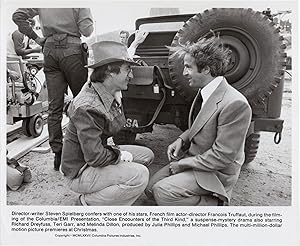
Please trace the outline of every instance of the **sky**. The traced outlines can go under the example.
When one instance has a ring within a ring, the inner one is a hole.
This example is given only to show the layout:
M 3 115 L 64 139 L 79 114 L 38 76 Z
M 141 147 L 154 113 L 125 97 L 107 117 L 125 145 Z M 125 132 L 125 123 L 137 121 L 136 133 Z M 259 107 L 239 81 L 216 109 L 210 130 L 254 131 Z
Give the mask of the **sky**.
M 166 8 L 170 7 L 179 9 L 181 13 L 197 13 L 213 7 L 237 7 L 250 8 L 261 11 L 269 6 L 272 11 L 292 9 L 292 5 L 285 3 L 283 5 L 283 1 L 251 1 L 250 5 L 248 1 L 231 2 L 233 1 L 220 1 L 216 2 L 210 1 L 187 1 L 183 2 L 173 1 L 101 1 L 87 1 L 86 7 L 90 7 L 95 23 L 95 30 L 94 34 L 99 34 L 123 29 L 128 30 L 134 30 L 135 26 L 135 19 L 142 17 L 148 17 L 150 13 L 150 8 Z M 5 22 L 6 32 L 10 32 L 16 29 L 15 24 L 11 21 L 11 16 L 15 9 L 19 7 L 24 7 L 20 4 L 16 4 L 17 1 L 11 1 L 6 4 L 2 4 L 2 10 L 6 15 Z M 74 6 L 66 5 L 66 1 L 48 5 L 43 4 L 43 7 L 76 7 Z M 26 7 L 35 7 L 37 3 Z M 78 1 L 73 1 L 73 4 L 80 2 Z M 75 6 L 79 8 L 83 6 Z

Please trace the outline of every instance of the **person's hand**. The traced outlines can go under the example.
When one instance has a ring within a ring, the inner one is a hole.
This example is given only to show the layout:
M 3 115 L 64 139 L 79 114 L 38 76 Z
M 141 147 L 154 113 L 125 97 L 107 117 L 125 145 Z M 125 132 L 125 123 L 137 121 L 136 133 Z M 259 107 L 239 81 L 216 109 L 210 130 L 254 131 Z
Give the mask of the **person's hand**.
M 121 151 L 121 155 L 120 160 L 123 161 L 128 162 L 132 162 L 133 160 L 133 156 L 130 152 L 126 151 Z
M 169 161 L 173 160 L 177 160 L 179 159 L 178 155 L 180 150 L 181 150 L 183 143 L 183 142 L 181 138 L 178 138 L 177 140 L 168 146 L 167 150 L 167 154 Z
M 46 38 L 44 37 L 37 37 L 34 41 L 41 46 L 43 46 L 46 40 Z
M 136 43 L 138 45 L 142 43 L 143 43 L 147 36 L 148 36 L 149 32 L 145 31 L 143 31 L 137 30 L 135 33 L 135 40 L 134 40 Z
M 149 33 L 150 32 L 142 31 L 137 30 L 135 33 L 135 38 L 133 42 L 132 42 L 130 46 L 127 50 L 130 58 L 132 59 L 135 55 L 136 50 L 140 43 L 141 45 L 142 41 L 143 43 L 145 39 Z
M 171 175 L 173 175 L 184 171 L 184 168 L 178 163 L 180 162 L 174 161 L 170 163 L 169 166 L 169 170 Z
M 13 80 L 14 80 L 14 81 L 19 79 L 20 78 L 20 74 L 14 71 L 11 71 L 10 69 L 9 73 L 9 77 Z

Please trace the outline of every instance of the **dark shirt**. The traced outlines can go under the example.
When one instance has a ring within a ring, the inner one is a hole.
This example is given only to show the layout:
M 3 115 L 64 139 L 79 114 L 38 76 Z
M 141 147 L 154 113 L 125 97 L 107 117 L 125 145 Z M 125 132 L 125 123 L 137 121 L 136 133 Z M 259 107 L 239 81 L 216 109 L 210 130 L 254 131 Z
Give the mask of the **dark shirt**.
M 18 8 L 13 14 L 13 20 L 18 26 L 19 30 L 30 38 L 34 40 L 39 36 L 32 29 L 27 21 L 28 18 L 32 18 L 37 15 L 39 15 L 42 30 L 44 37 L 48 37 L 54 34 L 59 33 L 65 33 L 71 36 L 81 37 L 81 35 L 88 37 L 93 31 L 93 21 L 91 13 L 89 8 Z
M 80 169 L 86 164 L 93 167 L 103 167 L 109 165 L 116 164 L 119 160 L 120 152 L 116 146 L 107 146 L 107 138 L 115 134 L 124 127 L 126 121 L 122 109 L 114 98 L 106 89 L 102 83 L 95 83 L 87 82 L 83 87 L 80 93 L 75 98 L 69 107 L 68 114 L 70 119 L 64 139 L 62 161 L 62 170 L 65 175 L 70 178 L 76 177 Z
M 27 54 L 23 51 L 26 49 L 30 48 L 29 45 L 29 38 L 24 35 L 24 34 L 17 30 L 15 30 L 10 36 L 9 34 L 7 45 L 7 55 L 10 56 L 24 56 Z

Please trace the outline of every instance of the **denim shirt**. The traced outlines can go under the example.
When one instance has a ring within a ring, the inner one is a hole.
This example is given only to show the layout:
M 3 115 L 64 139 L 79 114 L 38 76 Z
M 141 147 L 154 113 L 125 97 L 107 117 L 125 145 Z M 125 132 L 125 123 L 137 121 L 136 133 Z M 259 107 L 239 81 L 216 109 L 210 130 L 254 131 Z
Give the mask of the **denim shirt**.
M 86 164 L 93 167 L 102 167 L 113 164 L 115 164 L 119 161 L 120 152 L 116 146 L 107 146 L 107 138 L 115 134 L 124 127 L 126 121 L 122 109 L 114 98 L 106 89 L 103 84 L 99 82 L 95 83 L 91 82 L 87 82 L 83 87 L 80 93 L 75 98 L 69 107 L 68 112 L 70 120 L 66 130 L 63 147 L 62 160 L 62 171 L 68 178 L 75 178 L 82 167 Z
M 18 8 L 13 14 L 12 18 L 14 22 L 18 25 L 18 29 L 27 36 L 32 39 L 36 39 L 38 36 L 34 31 L 27 21 L 28 18 L 32 18 L 38 14 L 41 24 L 41 29 L 44 37 L 48 37 L 54 34 L 59 33 L 65 33 L 71 36 L 81 37 L 81 35 L 87 37 L 91 35 L 93 31 L 93 18 L 91 14 L 91 10 L 88 8 Z

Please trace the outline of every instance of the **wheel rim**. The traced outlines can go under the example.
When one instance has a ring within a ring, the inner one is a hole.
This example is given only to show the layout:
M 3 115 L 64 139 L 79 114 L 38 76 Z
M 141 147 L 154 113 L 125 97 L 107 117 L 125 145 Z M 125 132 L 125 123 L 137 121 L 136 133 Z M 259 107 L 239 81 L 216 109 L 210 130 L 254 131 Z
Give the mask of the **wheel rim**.
M 40 135 L 43 129 L 43 119 L 40 117 L 39 117 L 35 120 L 34 129 L 36 133 L 36 134 Z
M 219 33 L 225 47 L 227 47 L 232 51 L 230 63 L 225 76 L 228 82 L 237 89 L 240 90 L 250 84 L 254 77 L 256 77 L 259 72 L 262 60 L 261 59 L 258 45 L 256 40 L 248 33 L 244 30 L 237 27 L 227 27 L 222 27 L 214 28 L 214 33 Z M 194 37 L 195 41 L 201 37 L 211 38 L 213 34 L 210 31 L 200 36 Z M 179 41 L 183 43 L 189 41 L 186 36 Z M 179 64 L 179 70 L 183 69 L 183 64 Z M 186 90 L 192 90 L 192 88 L 186 88 Z M 173 66 L 170 62 L 169 67 Z M 196 91 L 191 94 L 196 94 Z
M 229 83 L 238 89 L 246 87 L 258 73 L 261 65 L 261 58 L 259 55 L 259 48 L 256 40 L 243 30 L 238 28 L 230 28 L 227 27 L 223 28 L 219 28 L 215 29 L 215 32 L 220 32 L 220 36 L 223 41 L 224 45 L 232 51 L 230 64 L 228 69 L 225 75 Z

